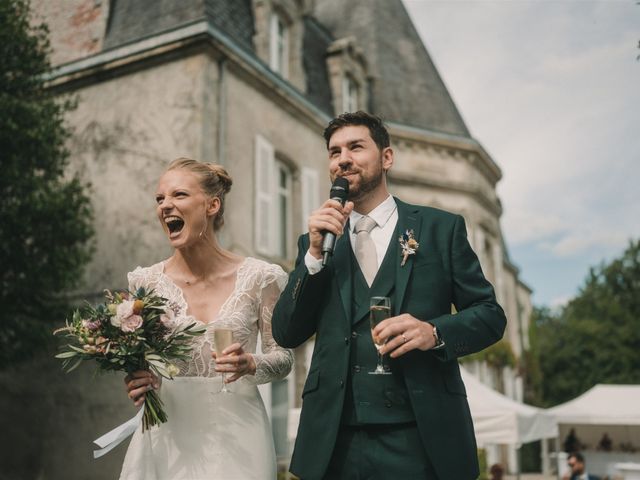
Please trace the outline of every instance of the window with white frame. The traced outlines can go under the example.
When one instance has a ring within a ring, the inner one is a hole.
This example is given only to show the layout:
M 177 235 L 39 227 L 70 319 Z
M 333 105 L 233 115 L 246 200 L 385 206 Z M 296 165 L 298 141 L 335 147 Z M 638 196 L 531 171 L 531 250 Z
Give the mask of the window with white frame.
M 275 243 L 275 255 L 281 258 L 287 258 L 289 254 L 290 250 L 289 242 L 292 234 L 292 220 L 291 216 L 292 196 L 292 176 L 290 168 L 284 163 L 276 159 L 275 165 L 276 167 L 276 180 L 275 192 L 276 214 L 275 226 L 277 227 Z
M 357 83 L 351 75 L 347 74 L 343 76 L 342 95 L 342 110 L 345 112 L 354 112 L 358 110 L 358 104 L 359 88 Z
M 291 169 L 286 163 L 276 158 L 273 146 L 263 136 L 257 136 L 255 143 L 255 180 L 256 184 L 255 213 L 255 246 L 257 251 L 262 254 L 275 257 L 286 258 L 291 254 L 292 224 L 292 189 L 293 177 Z
M 271 14 L 270 29 L 269 54 L 270 64 L 270 68 L 284 77 L 288 76 L 289 36 L 289 30 L 286 23 L 281 15 L 274 12 Z
M 306 167 L 302 167 L 300 177 L 301 181 L 301 231 L 300 233 L 305 233 L 307 230 L 308 220 L 311 213 L 320 206 L 319 191 L 319 182 L 318 171 L 314 169 Z

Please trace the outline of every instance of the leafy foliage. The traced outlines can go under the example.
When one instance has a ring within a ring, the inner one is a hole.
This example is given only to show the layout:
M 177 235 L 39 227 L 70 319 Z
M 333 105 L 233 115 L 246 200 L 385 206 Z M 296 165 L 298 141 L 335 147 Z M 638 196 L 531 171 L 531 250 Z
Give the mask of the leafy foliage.
M 479 352 L 460 358 L 461 363 L 477 361 L 485 362 L 490 366 L 499 369 L 507 366 L 512 367 L 516 367 L 516 358 L 510 343 L 507 339 L 501 339 L 501 340 L 487 348 Z
M 45 77 L 50 68 L 48 57 L 50 52 L 46 25 L 31 26 L 29 22 L 29 5 L 27 0 L 0 0 L 0 159 L 2 170 L 0 177 L 0 266 L 0 366 L 29 357 L 49 337 L 50 323 L 63 317 L 67 310 L 61 294 L 77 285 L 83 267 L 91 254 L 92 218 L 89 200 L 79 179 L 64 177 L 69 154 L 64 145 L 70 133 L 64 123 L 65 112 L 72 108 L 71 102 L 56 99 L 46 90 Z
M 540 347 L 538 319 L 550 314 L 548 309 L 534 307 L 528 333 L 529 345 L 529 349 L 523 351 L 520 361 L 520 372 L 524 379 L 524 402 L 531 405 L 539 406 L 543 406 L 544 402 L 542 396 L 542 384 L 543 380 L 540 359 Z
M 140 287 L 135 293 L 112 293 L 107 291 L 107 301 L 95 307 L 89 305 L 74 312 L 72 320 L 55 333 L 65 333 L 69 342 L 56 357 L 63 360 L 63 367 L 68 373 L 85 361 L 97 361 L 99 371 L 123 371 L 129 373 L 142 369 L 152 371 L 158 376 L 171 378 L 179 372 L 179 368 L 172 362 L 188 359 L 193 346 L 192 337 L 203 334 L 205 325 L 197 325 L 192 316 L 179 320 L 176 316 L 179 312 L 178 308 L 171 305 L 168 300 Z M 143 430 L 167 421 L 161 400 L 154 390 L 145 394 L 145 408 L 143 422 Z
M 564 402 L 581 394 L 596 384 L 603 383 L 635 384 L 640 382 L 640 277 L 640 240 L 631 243 L 620 258 L 591 269 L 578 296 L 559 312 L 555 313 L 548 310 L 538 310 L 536 321 L 539 335 L 540 363 L 544 380 L 542 384 L 542 395 L 547 406 Z

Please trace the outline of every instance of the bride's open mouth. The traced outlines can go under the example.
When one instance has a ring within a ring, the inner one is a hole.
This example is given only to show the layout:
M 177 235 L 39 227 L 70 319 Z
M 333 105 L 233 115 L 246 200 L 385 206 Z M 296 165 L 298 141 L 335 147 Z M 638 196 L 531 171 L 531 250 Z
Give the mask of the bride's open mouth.
M 179 217 L 175 216 L 168 216 L 164 218 L 164 220 L 166 225 L 169 233 L 169 237 L 171 238 L 177 235 L 181 232 L 184 227 L 184 220 Z

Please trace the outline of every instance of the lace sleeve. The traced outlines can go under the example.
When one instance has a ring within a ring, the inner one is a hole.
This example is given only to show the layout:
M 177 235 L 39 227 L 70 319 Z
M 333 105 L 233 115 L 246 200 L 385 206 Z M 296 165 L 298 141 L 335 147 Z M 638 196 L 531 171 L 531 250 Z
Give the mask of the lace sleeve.
M 148 268 L 143 268 L 139 266 L 134 270 L 127 274 L 128 283 L 128 287 L 129 291 L 134 292 L 139 288 L 142 287 L 148 288 L 147 283 L 148 285 L 147 272 Z
M 293 363 L 293 356 L 292 352 L 279 346 L 272 337 L 271 322 L 274 307 L 287 281 L 287 274 L 278 266 L 270 265 L 269 273 L 265 275 L 263 284 L 259 294 L 258 303 L 258 324 L 260 332 L 262 354 L 254 354 L 254 359 L 256 363 L 256 372 L 253 378 L 249 377 L 252 383 L 261 384 L 286 377 L 291 370 Z

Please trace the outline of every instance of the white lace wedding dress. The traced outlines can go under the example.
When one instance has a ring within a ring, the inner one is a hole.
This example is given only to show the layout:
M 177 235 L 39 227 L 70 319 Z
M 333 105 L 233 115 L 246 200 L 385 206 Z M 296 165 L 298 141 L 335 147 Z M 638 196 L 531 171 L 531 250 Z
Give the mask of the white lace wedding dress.
M 194 339 L 195 346 L 190 360 L 179 365 L 181 374 L 172 380 L 163 379 L 160 392 L 168 418 L 168 422 L 143 433 L 140 426 L 134 434 L 125 457 L 120 480 L 223 480 L 276 479 L 276 462 L 270 424 L 256 385 L 284 377 L 290 371 L 293 361 L 292 353 L 278 346 L 272 338 L 271 319 L 274 306 L 286 282 L 286 273 L 279 267 L 254 258 L 246 258 L 239 267 L 234 290 L 222 306 L 216 319 L 208 324 L 205 334 Z M 257 368 L 255 376 L 245 376 L 227 386 L 233 393 L 219 394 L 222 385 L 220 374 L 216 373 L 211 353 L 214 349 L 213 328 L 221 323 L 234 329 L 234 341 L 239 341 L 245 351 L 254 353 Z M 143 286 L 168 299 L 186 317 L 188 307 L 181 290 L 164 272 L 164 261 L 150 267 L 136 269 L 128 275 L 130 289 L 134 290 Z M 262 353 L 255 355 L 258 334 L 260 332 Z

